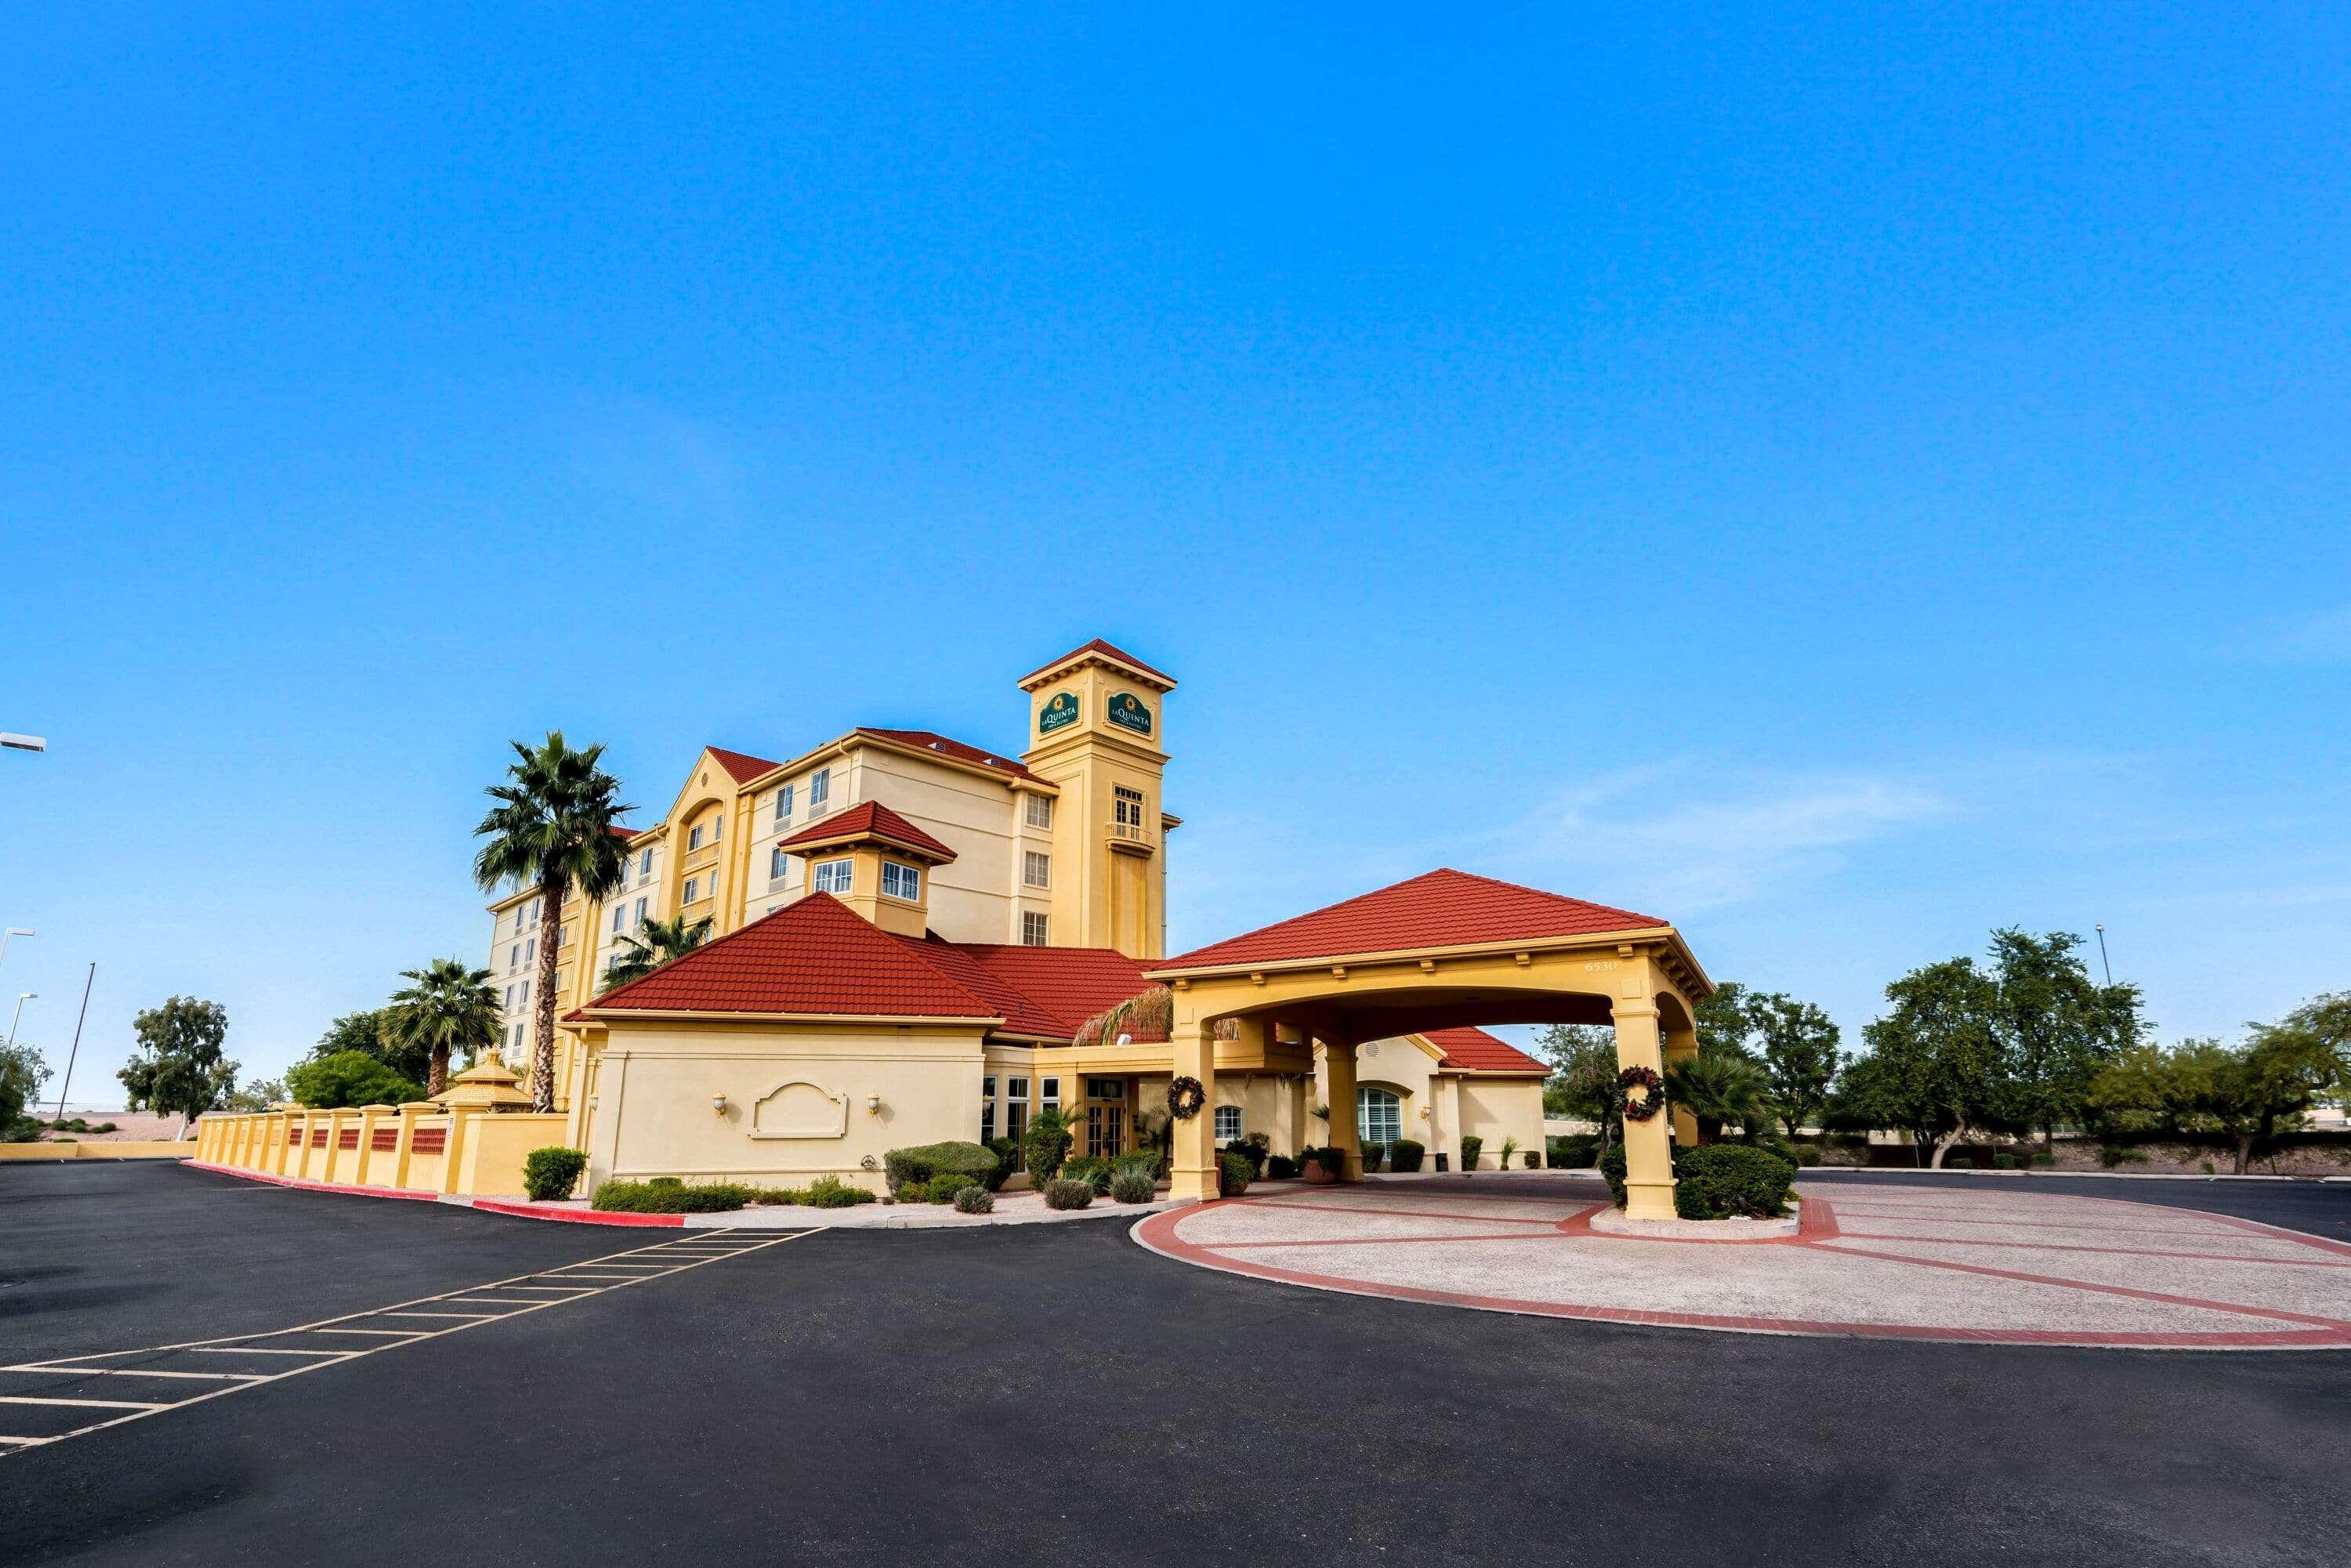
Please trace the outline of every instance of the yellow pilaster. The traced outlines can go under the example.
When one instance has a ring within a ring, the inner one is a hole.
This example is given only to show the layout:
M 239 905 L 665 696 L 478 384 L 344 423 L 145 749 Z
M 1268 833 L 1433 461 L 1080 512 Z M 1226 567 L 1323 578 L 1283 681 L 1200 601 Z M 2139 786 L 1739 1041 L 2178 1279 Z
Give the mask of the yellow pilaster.
M 1170 1032 L 1174 1076 L 1196 1078 L 1206 1095 L 1199 1114 L 1174 1122 L 1170 1197 L 1179 1200 L 1200 1201 L 1218 1197 L 1220 1190 L 1214 1138 L 1214 1105 L 1216 1102 L 1213 1027 L 1205 1021 L 1178 1018 Z
M 1358 1121 L 1358 1079 L 1354 1043 L 1325 1035 L 1325 1078 L 1329 1097 L 1329 1137 L 1332 1145 L 1343 1151 L 1343 1180 L 1357 1181 L 1363 1176 Z
M 1670 1134 L 1667 1117 L 1660 1115 L 1643 1121 L 1626 1120 L 1624 1124 L 1627 1166 L 1626 1213 L 1629 1218 L 1650 1219 L 1676 1218 Z M 1612 1003 L 1620 1070 L 1641 1065 L 1662 1073 L 1664 1064 L 1658 1010 L 1654 998 L 1646 957 L 1634 956 L 1623 961 L 1623 977 Z
M 429 1101 L 402 1103 L 397 1109 L 399 1123 L 392 1176 L 389 1185 L 396 1188 L 408 1188 L 417 1120 L 422 1116 L 436 1113 L 440 1107 Z

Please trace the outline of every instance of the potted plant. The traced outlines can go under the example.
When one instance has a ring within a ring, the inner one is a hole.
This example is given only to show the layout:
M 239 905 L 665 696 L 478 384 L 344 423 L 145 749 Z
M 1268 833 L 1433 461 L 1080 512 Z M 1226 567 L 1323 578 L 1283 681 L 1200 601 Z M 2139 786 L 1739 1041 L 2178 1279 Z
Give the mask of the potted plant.
M 1340 1181 L 1343 1174 L 1343 1155 L 1336 1148 L 1319 1147 L 1307 1149 L 1302 1155 L 1302 1178 L 1311 1185 L 1326 1185 Z

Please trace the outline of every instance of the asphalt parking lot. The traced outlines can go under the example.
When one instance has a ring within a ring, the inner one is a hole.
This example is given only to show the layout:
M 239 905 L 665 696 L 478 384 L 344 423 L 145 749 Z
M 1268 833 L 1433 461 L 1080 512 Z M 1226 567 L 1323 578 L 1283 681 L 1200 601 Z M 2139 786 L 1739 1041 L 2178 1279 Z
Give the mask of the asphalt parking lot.
M 357 1358 L 0 1458 L 0 1516 L 12 1563 L 413 1563 L 420 1554 L 494 1563 L 905 1563 L 950 1553 L 1034 1563 L 1343 1561 L 1877 1563 L 2339 1563 L 2351 1515 L 2351 1354 L 2120 1352 L 1732 1335 L 1527 1318 L 1301 1290 L 1204 1271 L 1145 1253 L 1110 1218 L 1053 1228 L 817 1234 Z M 600 1259 L 674 1235 L 556 1226 L 428 1205 L 274 1189 L 164 1165 L 0 1168 L 0 1357 L 12 1363 L 258 1333 Z M 2147 1182 L 2080 1184 L 2103 1196 L 2207 1207 L 2342 1238 L 2351 1187 Z

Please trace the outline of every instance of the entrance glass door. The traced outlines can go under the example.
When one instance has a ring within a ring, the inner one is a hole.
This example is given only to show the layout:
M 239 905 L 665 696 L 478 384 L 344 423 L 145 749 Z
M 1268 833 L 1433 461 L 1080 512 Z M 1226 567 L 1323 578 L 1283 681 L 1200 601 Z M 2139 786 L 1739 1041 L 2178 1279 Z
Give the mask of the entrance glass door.
M 1087 1080 L 1087 1155 L 1093 1157 L 1113 1157 L 1125 1152 L 1126 1091 L 1123 1080 L 1113 1078 L 1091 1078 Z

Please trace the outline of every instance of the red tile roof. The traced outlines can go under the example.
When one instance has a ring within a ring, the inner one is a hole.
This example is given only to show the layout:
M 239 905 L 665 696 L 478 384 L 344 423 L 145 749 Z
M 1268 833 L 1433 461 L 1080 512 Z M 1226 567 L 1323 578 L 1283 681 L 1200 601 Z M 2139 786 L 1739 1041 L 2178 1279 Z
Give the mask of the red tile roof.
M 888 807 L 875 801 L 867 801 L 818 821 L 781 841 L 779 847 L 790 849 L 805 845 L 835 843 L 871 838 L 913 850 L 942 864 L 957 858 L 953 850 Z
M 1504 1072 L 1548 1072 L 1545 1063 L 1477 1027 L 1460 1027 L 1423 1031 L 1424 1037 L 1444 1052 L 1441 1065 L 1476 1071 Z
M 608 831 L 613 836 L 623 839 L 632 839 L 643 830 L 635 829 L 617 824 L 608 824 Z
M 929 943 L 884 932 L 829 894 L 818 894 L 801 899 L 589 1004 L 593 1009 L 969 1018 L 1000 1017 L 995 998 L 978 992 L 925 951 Z
M 1020 679 L 1022 684 L 1088 654 L 1099 655 L 1128 665 L 1172 687 L 1176 683 L 1172 677 L 1099 637 L 1048 663 Z
M 979 765 L 1027 779 L 1043 781 L 1021 763 L 930 731 L 860 727 L 853 733 L 877 737 L 916 749 L 935 751 L 963 762 Z
M 713 746 L 705 747 L 720 763 L 737 783 L 743 783 L 779 766 L 776 762 Z
M 1138 963 L 1112 950 L 953 944 L 934 936 L 915 938 L 883 932 L 828 894 L 807 896 L 588 1005 L 595 1009 L 769 1014 L 863 1015 L 1002 1019 L 1002 1031 L 1067 1040 L 1085 1018 L 1147 988 Z
M 1421 947 L 1451 946 L 1595 934 L 1668 925 L 1661 919 L 1447 869 L 1441 869 L 1156 963 L 1153 970 L 1269 963 Z
M 963 944 L 959 946 L 984 969 L 1019 991 L 1038 1012 L 1050 1019 L 1054 1027 L 1041 1031 L 1056 1038 L 1070 1038 L 1085 1019 L 1150 988 L 1141 963 L 1113 949 Z

